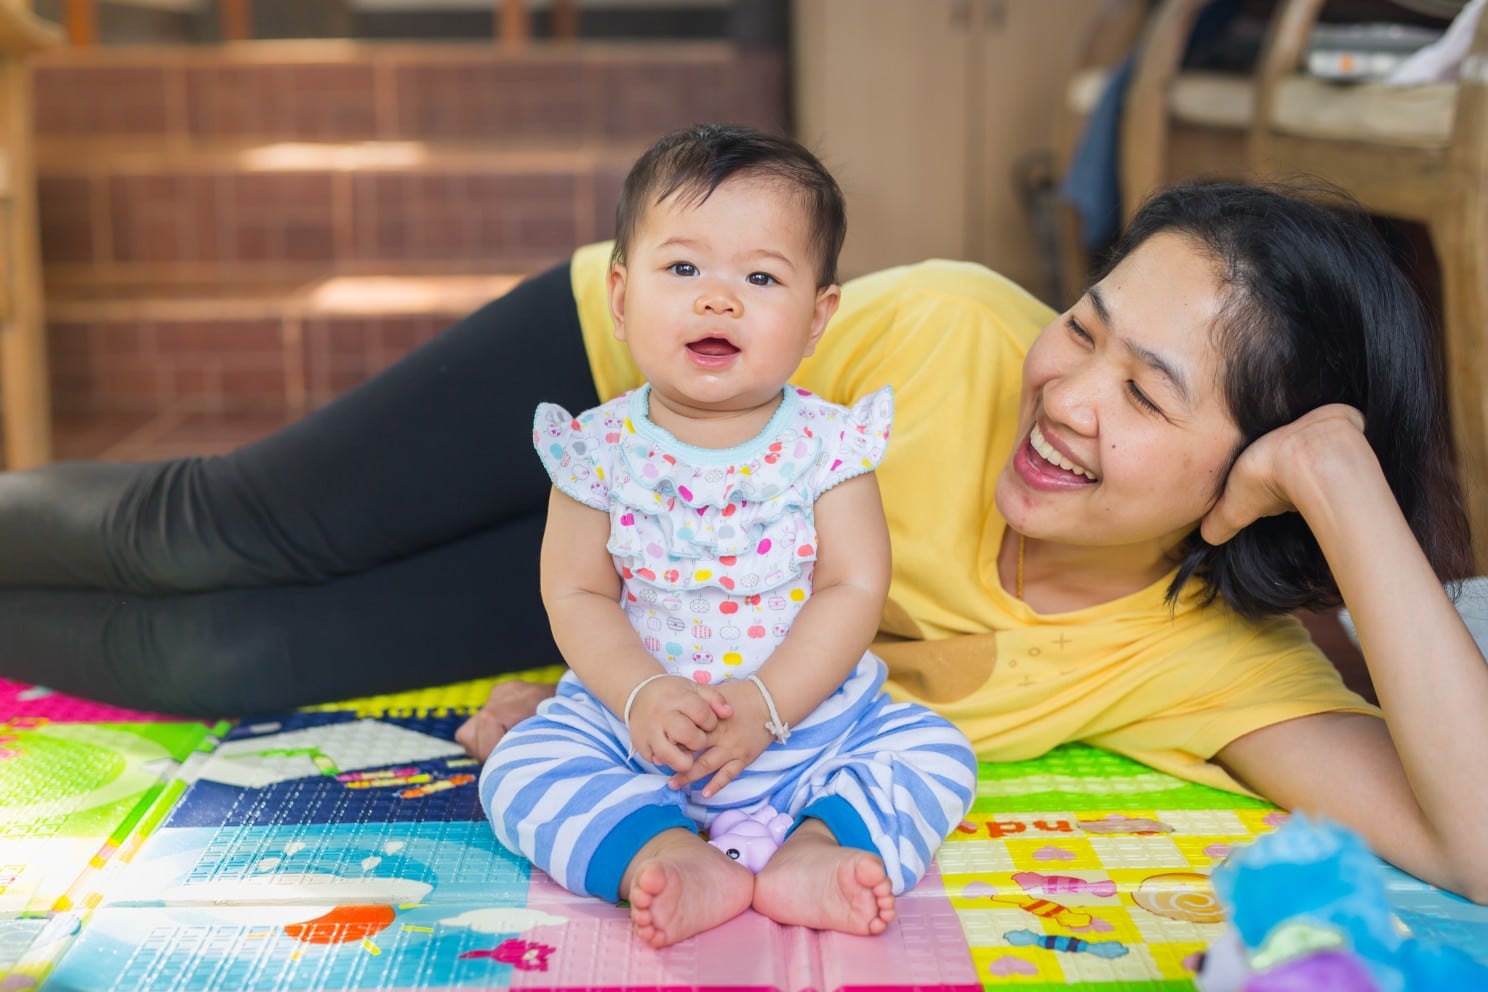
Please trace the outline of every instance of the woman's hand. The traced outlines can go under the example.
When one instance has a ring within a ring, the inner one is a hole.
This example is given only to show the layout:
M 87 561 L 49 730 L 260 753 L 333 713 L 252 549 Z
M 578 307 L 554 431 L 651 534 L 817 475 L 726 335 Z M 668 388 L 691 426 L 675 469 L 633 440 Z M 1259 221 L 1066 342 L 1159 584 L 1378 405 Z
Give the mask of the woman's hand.
M 683 789 L 693 783 L 712 777 L 702 791 L 708 799 L 715 795 L 763 753 L 774 738 L 763 727 L 770 717 L 762 695 L 754 685 L 746 680 L 730 680 L 715 690 L 729 704 L 732 715 L 720 721 L 714 730 L 707 735 L 706 749 L 696 756 L 690 768 L 679 770 L 668 783 L 673 789 Z
M 1283 514 L 1299 508 L 1299 498 L 1311 481 L 1325 481 L 1330 464 L 1362 455 L 1373 461 L 1373 453 L 1364 437 L 1364 416 L 1355 408 L 1341 404 L 1331 404 L 1314 409 L 1303 416 L 1260 437 L 1242 451 L 1230 471 L 1218 500 L 1201 521 L 1201 536 L 1212 545 L 1222 544 L 1259 518 Z
M 493 686 L 486 702 L 455 731 L 454 739 L 472 757 L 483 763 L 509 729 L 535 713 L 539 704 L 553 695 L 556 690 L 556 685 L 513 679 L 500 682 Z

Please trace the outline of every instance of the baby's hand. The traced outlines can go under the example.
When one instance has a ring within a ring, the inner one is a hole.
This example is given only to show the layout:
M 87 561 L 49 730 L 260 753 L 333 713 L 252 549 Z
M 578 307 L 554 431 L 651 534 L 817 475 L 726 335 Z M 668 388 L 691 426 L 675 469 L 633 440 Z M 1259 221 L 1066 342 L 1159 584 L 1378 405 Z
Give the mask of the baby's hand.
M 694 765 L 693 754 L 707 746 L 709 733 L 733 712 L 718 689 L 681 677 L 667 677 L 653 680 L 641 689 L 631 706 L 629 726 L 634 754 L 653 764 L 666 766 L 680 772 L 689 770 Z
M 762 695 L 753 684 L 743 680 L 728 681 L 715 690 L 730 709 L 731 715 L 722 718 L 706 736 L 706 749 L 686 766 L 674 766 L 676 773 L 668 783 L 671 787 L 679 789 L 712 776 L 703 790 L 703 796 L 712 798 L 754 761 L 774 739 L 764 726 L 770 717 Z

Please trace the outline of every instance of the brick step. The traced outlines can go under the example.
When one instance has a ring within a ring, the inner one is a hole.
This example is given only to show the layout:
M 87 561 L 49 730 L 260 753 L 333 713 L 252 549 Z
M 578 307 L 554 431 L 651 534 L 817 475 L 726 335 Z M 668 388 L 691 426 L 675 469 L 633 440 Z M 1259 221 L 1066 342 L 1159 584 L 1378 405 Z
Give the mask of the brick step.
M 777 128 L 785 125 L 786 59 L 780 51 L 710 41 L 534 43 L 517 49 L 486 43 L 390 43 L 330 41 L 285 41 L 196 48 L 155 46 L 66 49 L 34 59 L 36 127 L 39 138 L 118 136 L 168 142 L 173 148 L 223 141 L 422 141 L 546 139 L 647 141 L 659 132 L 699 120 L 728 120 Z
M 79 286 L 55 293 L 46 304 L 54 408 L 62 415 L 101 412 L 296 415 L 321 405 L 379 371 L 456 320 L 510 289 L 524 276 L 551 263 L 546 261 L 506 274 L 426 275 L 390 274 L 334 275 L 297 283 L 265 281 L 251 287 L 202 287 L 187 283 L 131 284 L 127 293 L 99 285 Z
M 69 49 L 34 61 L 39 205 L 54 398 L 58 411 L 195 411 L 276 415 L 312 409 L 365 378 L 520 277 L 567 257 L 576 246 L 610 236 L 618 188 L 635 155 L 662 131 L 700 120 L 728 120 L 779 130 L 787 124 L 784 54 L 714 42 L 536 44 L 517 50 L 487 44 L 261 42 L 210 48 L 157 47 Z
M 504 269 L 511 259 L 561 256 L 578 245 L 610 236 L 620 183 L 643 143 L 614 141 L 594 144 L 415 143 L 411 142 L 287 143 L 206 147 L 176 151 L 114 140 L 80 141 L 40 141 L 37 151 L 42 256 L 49 282 L 64 281 L 80 272 L 124 274 L 159 266 L 179 267 L 226 284 L 257 281 L 265 275 L 314 275 L 327 271 L 480 260 L 490 269 Z

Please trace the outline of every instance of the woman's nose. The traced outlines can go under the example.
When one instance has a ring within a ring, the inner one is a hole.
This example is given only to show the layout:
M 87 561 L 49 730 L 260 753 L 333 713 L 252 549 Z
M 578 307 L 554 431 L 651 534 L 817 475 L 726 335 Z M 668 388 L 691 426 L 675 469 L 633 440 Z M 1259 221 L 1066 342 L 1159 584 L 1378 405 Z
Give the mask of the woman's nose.
M 1094 436 L 1099 422 L 1098 410 L 1104 387 L 1099 377 L 1093 370 L 1081 367 L 1067 372 L 1046 382 L 1042 391 L 1042 406 L 1045 413 L 1052 421 L 1085 436 Z

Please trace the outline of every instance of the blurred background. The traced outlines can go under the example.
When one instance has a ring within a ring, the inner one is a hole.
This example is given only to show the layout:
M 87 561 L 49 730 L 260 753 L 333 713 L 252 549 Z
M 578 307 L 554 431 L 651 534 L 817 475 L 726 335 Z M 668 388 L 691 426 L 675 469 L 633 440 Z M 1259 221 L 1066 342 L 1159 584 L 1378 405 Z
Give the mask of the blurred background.
M 1478 533 L 1488 535 L 1485 320 L 1488 31 L 1479 0 L 0 0 L 0 270 L 0 418 L 7 467 L 71 457 L 146 458 L 219 451 L 258 437 L 351 388 L 514 282 L 610 234 L 617 187 L 634 156 L 664 130 L 703 120 L 735 121 L 792 133 L 821 154 L 850 199 L 845 276 L 933 256 L 975 260 L 1001 271 L 1053 305 L 1071 301 L 1143 194 L 1173 179 L 1316 173 L 1350 191 L 1377 217 L 1438 318 L 1452 389 L 1455 452 L 1471 487 Z

